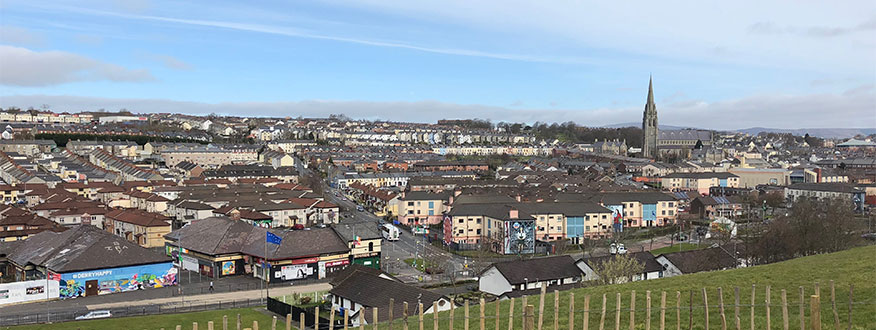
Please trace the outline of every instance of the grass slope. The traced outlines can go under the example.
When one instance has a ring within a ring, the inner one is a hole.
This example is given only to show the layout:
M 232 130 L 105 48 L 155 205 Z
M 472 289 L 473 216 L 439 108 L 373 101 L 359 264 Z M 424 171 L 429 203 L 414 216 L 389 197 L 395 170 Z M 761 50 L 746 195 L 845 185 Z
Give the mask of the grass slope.
M 208 321 L 214 321 L 214 329 L 222 329 L 223 314 L 228 316 L 229 329 L 236 329 L 236 322 L 237 314 L 241 314 L 242 328 L 251 328 L 254 320 L 259 322 L 259 329 L 270 329 L 272 318 L 269 314 L 253 308 L 243 308 L 239 309 L 232 309 L 202 312 L 156 315 L 81 321 L 76 321 L 45 325 L 37 325 L 19 326 L 8 328 L 18 330 L 42 329 L 57 330 L 74 330 L 83 329 L 98 330 L 137 329 L 165 329 L 170 330 L 175 329 L 176 325 L 182 325 L 182 329 L 191 329 L 194 322 L 198 322 L 199 329 L 207 329 Z M 284 324 L 285 318 L 278 319 L 278 324 Z
M 661 291 L 667 291 L 666 328 L 676 328 L 676 292 L 680 292 L 680 323 L 686 330 L 689 320 L 689 306 L 693 305 L 692 322 L 696 330 L 704 327 L 703 287 L 708 293 L 710 328 L 720 328 L 721 322 L 717 289 L 722 286 L 728 328 L 735 328 L 734 303 L 734 287 L 740 287 L 740 319 L 742 328 L 750 328 L 752 284 L 756 286 L 754 323 L 759 330 L 766 327 L 765 286 L 771 286 L 771 324 L 773 328 L 782 328 L 781 290 L 787 290 L 790 329 L 799 329 L 800 286 L 804 288 L 804 312 L 809 323 L 809 296 L 814 293 L 815 282 L 820 283 L 821 301 L 821 318 L 824 328 L 833 328 L 834 320 L 830 302 L 830 279 L 835 281 L 837 310 L 842 329 L 847 326 L 849 285 L 854 283 L 853 329 L 876 329 L 876 253 L 876 246 L 867 246 L 831 254 L 811 256 L 774 264 L 723 271 L 702 273 L 609 286 L 588 287 L 561 292 L 559 300 L 560 308 L 558 322 L 561 330 L 568 328 L 569 292 L 575 293 L 575 328 L 582 329 L 585 296 L 590 295 L 589 329 L 598 329 L 603 294 L 607 296 L 605 329 L 615 329 L 617 293 L 621 293 L 620 326 L 625 329 L 629 328 L 631 290 L 636 292 L 636 328 L 645 328 L 646 289 L 651 291 L 652 306 L 651 325 L 656 330 L 659 326 Z M 543 329 L 554 329 L 554 292 L 549 292 L 545 298 Z M 495 303 L 489 303 L 485 309 L 487 328 L 495 328 Z M 500 306 L 500 328 L 507 329 L 509 301 L 501 301 Z M 473 304 L 470 308 L 470 325 L 473 330 L 479 328 L 479 306 Z M 522 303 L 519 297 L 514 306 L 514 328 L 521 328 Z M 455 312 L 455 328 L 463 329 L 464 311 L 459 308 Z M 441 328 L 446 329 L 449 319 L 449 312 L 443 312 L 438 315 Z M 534 306 L 538 312 L 539 296 L 530 296 L 527 303 Z M 431 328 L 432 316 L 427 315 L 424 322 Z M 416 328 L 412 320 L 411 327 Z

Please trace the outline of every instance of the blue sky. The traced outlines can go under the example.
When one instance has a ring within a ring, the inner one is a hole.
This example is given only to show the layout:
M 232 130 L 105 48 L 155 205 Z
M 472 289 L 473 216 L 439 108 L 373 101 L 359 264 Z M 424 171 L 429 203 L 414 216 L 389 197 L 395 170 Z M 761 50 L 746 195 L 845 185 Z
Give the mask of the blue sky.
M 0 4 L 0 106 L 36 106 L 48 104 L 57 111 L 71 111 L 124 108 L 144 112 L 215 113 L 269 116 L 317 116 L 343 112 L 355 118 L 424 121 L 446 118 L 487 118 L 495 121 L 572 121 L 591 126 L 640 121 L 649 74 L 653 75 L 661 123 L 711 128 L 774 127 L 876 127 L 876 4 L 871 1 L 847 1 L 842 3 L 737 1 L 692 3 L 681 1 L 605 3 L 574 1 L 419 1 L 385 0 L 276 2 L 131 0 L 125 1 L 86 1 L 5 1 Z

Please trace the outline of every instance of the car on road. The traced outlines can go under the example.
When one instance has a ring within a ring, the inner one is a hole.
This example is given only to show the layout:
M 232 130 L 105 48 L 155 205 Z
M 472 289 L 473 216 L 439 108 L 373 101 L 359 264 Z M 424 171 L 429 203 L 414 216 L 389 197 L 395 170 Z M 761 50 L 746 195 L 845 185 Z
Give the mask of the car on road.
M 677 241 L 684 241 L 688 240 L 688 236 L 686 234 L 682 233 L 677 233 L 673 235 L 673 239 Z
M 84 315 L 79 316 L 74 319 L 77 320 L 87 320 L 94 319 L 109 318 L 113 316 L 109 310 L 101 310 L 99 311 L 92 311 Z
M 357 211 L 362 212 L 364 211 L 364 208 L 360 205 L 358 206 L 357 207 Z
M 622 243 L 612 243 L 609 247 L 609 251 L 611 255 L 619 254 L 617 255 L 625 254 L 628 252 L 624 244 Z

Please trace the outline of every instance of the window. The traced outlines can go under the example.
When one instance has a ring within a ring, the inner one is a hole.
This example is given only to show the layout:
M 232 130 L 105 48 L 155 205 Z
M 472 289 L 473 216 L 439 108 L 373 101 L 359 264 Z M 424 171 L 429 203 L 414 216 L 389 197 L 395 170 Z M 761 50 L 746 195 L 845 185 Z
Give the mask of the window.
M 481 229 L 477 229 L 476 232 L 476 234 L 480 235 L 481 233 Z
M 481 224 L 481 220 L 479 217 L 476 221 L 477 224 Z
M 666 215 L 666 210 L 662 210 L 661 213 L 661 215 Z
M 374 244 L 373 242 L 369 242 L 368 244 L 368 248 L 369 252 L 373 251 L 374 249 Z
M 462 224 L 460 223 L 464 223 L 464 219 L 459 219 L 459 223 Z
M 429 202 L 428 203 L 428 207 L 430 208 L 434 208 L 434 203 L 435 202 L 431 201 Z

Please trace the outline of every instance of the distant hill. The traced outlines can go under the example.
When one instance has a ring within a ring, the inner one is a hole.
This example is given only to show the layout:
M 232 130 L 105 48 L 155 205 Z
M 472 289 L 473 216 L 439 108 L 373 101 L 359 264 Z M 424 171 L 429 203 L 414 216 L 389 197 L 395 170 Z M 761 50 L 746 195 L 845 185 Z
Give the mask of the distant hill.
M 794 135 L 801 136 L 808 133 L 811 136 L 826 138 L 847 139 L 859 134 L 866 135 L 876 134 L 876 128 L 812 128 L 790 129 L 764 128 L 762 127 L 751 128 L 736 130 L 738 132 L 756 135 L 762 132 L 775 133 L 790 133 Z
M 624 123 L 614 124 L 602 126 L 602 127 L 607 128 L 613 128 L 634 127 L 641 128 L 642 124 L 641 122 L 630 122 L 628 123 Z M 681 130 L 679 129 L 693 128 L 691 127 L 673 126 L 669 125 L 658 125 L 658 128 L 662 130 Z
M 812 128 L 790 129 L 771 128 L 759 127 L 753 127 L 744 129 L 730 130 L 717 130 L 720 131 L 732 131 L 756 135 L 762 132 L 773 133 L 790 133 L 798 136 L 802 136 L 808 133 L 809 135 L 822 138 L 847 139 L 860 134 L 867 135 L 876 134 L 876 128 Z M 602 127 L 609 128 L 636 127 L 641 127 L 641 123 L 633 122 L 606 125 Z M 659 125 L 659 129 L 664 130 L 678 130 L 696 127 L 675 126 L 669 125 Z M 700 128 L 704 130 L 709 128 Z

